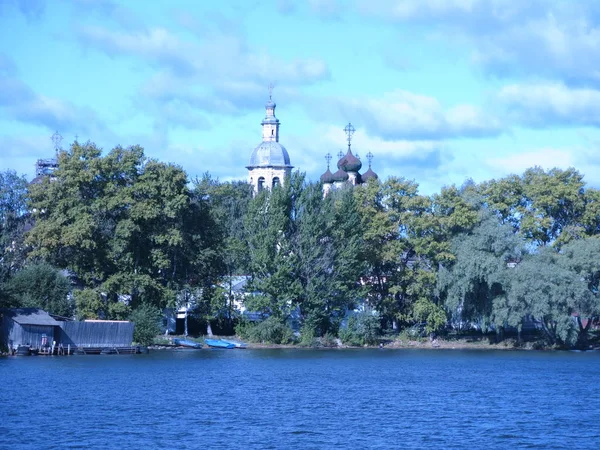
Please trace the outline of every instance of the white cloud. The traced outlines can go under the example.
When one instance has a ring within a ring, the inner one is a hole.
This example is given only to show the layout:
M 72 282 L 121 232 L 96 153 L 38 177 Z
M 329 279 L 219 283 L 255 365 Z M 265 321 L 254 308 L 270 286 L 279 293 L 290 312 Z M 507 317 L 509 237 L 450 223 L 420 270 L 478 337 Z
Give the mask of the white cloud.
M 585 175 L 585 180 L 588 186 L 600 188 L 600 158 L 597 157 L 597 149 L 589 147 L 563 148 L 543 147 L 545 148 L 533 148 L 527 151 L 488 158 L 483 162 L 490 172 L 489 178 L 503 177 L 509 174 L 521 174 L 526 170 L 535 166 L 539 166 L 546 170 L 554 168 L 566 169 L 572 167 L 576 169 L 581 173 Z
M 600 4 L 591 1 L 577 2 L 533 0 L 527 1 L 499 0 L 394 0 L 373 2 L 365 0 L 358 4 L 363 14 L 381 20 L 422 26 L 431 33 L 432 29 L 445 44 L 456 42 L 467 43 L 472 48 L 473 61 L 489 73 L 502 76 L 527 74 L 560 79 L 569 84 L 600 84 L 600 71 L 596 62 L 600 59 Z
M 321 116 L 329 118 L 340 115 L 351 118 L 357 124 L 365 127 L 369 134 L 387 140 L 435 140 L 464 137 L 478 138 L 499 135 L 502 131 L 502 125 L 498 119 L 472 105 L 461 104 L 446 108 L 435 98 L 402 90 L 394 90 L 377 97 L 331 98 L 319 101 Z M 309 101 L 306 106 L 314 110 Z
M 513 120 L 517 124 L 536 127 L 554 126 L 558 125 L 593 126 L 600 126 L 600 91 L 587 88 L 570 88 L 561 83 L 546 83 L 533 83 L 513 84 L 505 86 L 500 90 L 497 97 L 501 104 L 507 109 L 507 113 Z
M 209 81 L 226 79 L 233 80 L 250 80 L 266 82 L 284 78 L 288 84 L 307 84 L 329 78 L 329 69 L 324 61 L 314 58 L 283 60 L 274 57 L 263 51 L 248 48 L 242 37 L 232 34 L 215 34 L 200 40 L 184 39 L 166 28 L 156 28 L 134 31 L 117 31 L 97 26 L 86 25 L 79 28 L 78 33 L 81 40 L 86 44 L 114 56 L 123 54 L 141 58 L 160 68 L 167 68 L 175 75 L 192 76 L 198 80 Z

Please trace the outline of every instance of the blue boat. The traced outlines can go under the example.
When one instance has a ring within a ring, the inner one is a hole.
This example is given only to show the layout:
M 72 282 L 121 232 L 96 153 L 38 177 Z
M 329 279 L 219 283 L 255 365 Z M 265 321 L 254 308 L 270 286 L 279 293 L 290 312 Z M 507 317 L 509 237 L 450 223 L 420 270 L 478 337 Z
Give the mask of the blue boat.
M 201 343 L 194 341 L 186 339 L 173 338 L 173 343 L 176 345 L 191 348 L 200 349 L 204 346 Z
M 234 345 L 234 348 L 242 349 L 246 349 L 247 348 L 247 344 L 243 342 L 236 341 L 230 340 L 226 340 L 222 339 L 223 342 L 226 342 Z
M 217 339 L 205 339 L 205 342 L 207 346 L 214 348 L 232 349 L 236 347 L 235 346 L 234 344 L 223 340 Z

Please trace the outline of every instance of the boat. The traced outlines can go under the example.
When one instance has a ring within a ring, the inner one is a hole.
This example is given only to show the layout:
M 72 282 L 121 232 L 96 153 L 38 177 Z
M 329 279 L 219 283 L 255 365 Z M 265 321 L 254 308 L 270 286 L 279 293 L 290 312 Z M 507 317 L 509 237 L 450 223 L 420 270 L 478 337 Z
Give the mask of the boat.
M 186 339 L 173 338 L 173 342 L 175 345 L 190 348 L 200 349 L 204 346 L 201 343 L 194 341 Z
M 224 342 L 226 342 L 234 345 L 234 348 L 242 349 L 246 349 L 247 348 L 247 344 L 243 342 L 236 341 L 230 340 L 228 340 L 220 339 Z
M 219 339 L 205 339 L 205 341 L 206 345 L 212 348 L 216 348 L 231 349 L 235 348 L 235 344 Z

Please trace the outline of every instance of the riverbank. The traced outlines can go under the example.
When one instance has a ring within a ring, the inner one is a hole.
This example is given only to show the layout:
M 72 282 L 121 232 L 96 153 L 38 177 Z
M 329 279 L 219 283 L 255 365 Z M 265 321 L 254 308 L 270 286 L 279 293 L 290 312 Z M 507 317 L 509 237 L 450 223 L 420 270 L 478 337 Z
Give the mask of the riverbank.
M 519 343 L 516 339 L 509 338 L 497 343 L 491 341 L 485 337 L 458 337 L 456 338 L 438 338 L 432 340 L 428 338 L 410 339 L 392 338 L 382 338 L 378 344 L 360 347 L 344 345 L 339 339 L 334 342 L 323 342 L 316 339 L 312 345 L 292 344 L 286 344 L 248 343 L 248 349 L 308 349 L 312 348 L 327 349 L 345 349 L 368 348 L 397 349 L 464 350 L 565 350 L 560 348 L 547 346 L 543 340 L 530 340 Z M 154 350 L 173 350 L 182 348 L 170 343 L 163 335 L 155 345 L 148 347 Z M 243 340 L 237 337 L 223 336 L 223 339 Z M 600 345 L 590 346 L 589 350 L 600 350 Z M 203 338 L 195 338 L 197 342 L 203 343 Z

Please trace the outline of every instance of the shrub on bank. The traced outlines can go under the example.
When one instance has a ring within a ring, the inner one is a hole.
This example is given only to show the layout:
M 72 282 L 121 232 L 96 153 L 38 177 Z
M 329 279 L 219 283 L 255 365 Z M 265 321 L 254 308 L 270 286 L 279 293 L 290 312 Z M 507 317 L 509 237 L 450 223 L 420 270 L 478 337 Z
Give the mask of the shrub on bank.
M 131 314 L 130 319 L 135 325 L 133 338 L 135 342 L 141 345 L 147 346 L 152 344 L 155 338 L 160 332 L 160 327 L 161 313 L 159 309 L 153 306 L 146 304 L 142 304 Z
M 349 318 L 346 327 L 341 329 L 339 333 L 339 336 L 343 343 L 349 345 L 353 346 L 376 345 L 380 335 L 380 320 L 378 315 L 374 315 L 371 311 L 365 310 Z
M 291 328 L 273 317 L 270 317 L 260 323 L 244 322 L 240 322 L 235 329 L 237 335 L 238 335 L 243 339 L 252 342 L 271 344 L 288 344 L 293 342 L 293 332 Z

